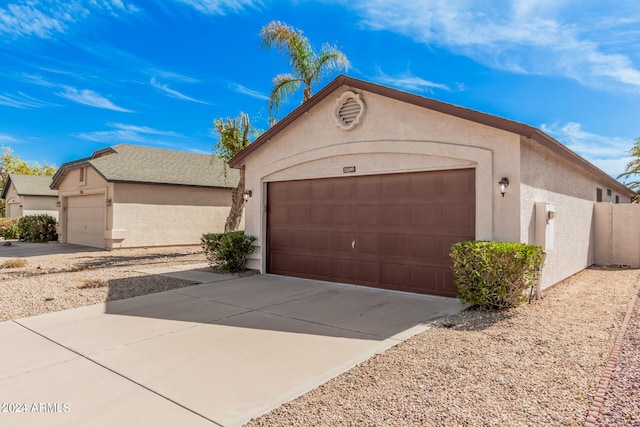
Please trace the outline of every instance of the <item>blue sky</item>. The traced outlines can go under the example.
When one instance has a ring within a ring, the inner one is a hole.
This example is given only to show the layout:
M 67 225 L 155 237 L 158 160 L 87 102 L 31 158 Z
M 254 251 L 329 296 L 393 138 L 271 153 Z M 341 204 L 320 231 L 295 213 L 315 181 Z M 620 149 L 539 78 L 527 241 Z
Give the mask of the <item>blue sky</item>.
M 326 42 L 336 45 L 352 62 L 348 75 L 539 127 L 611 175 L 619 175 L 628 160 L 626 153 L 640 133 L 640 3 L 636 0 L 509 0 L 370 0 L 68 0 L 64 2 L 40 0 L 7 0 L 0 2 L 0 144 L 12 148 L 23 160 L 59 164 L 88 155 L 98 149 L 124 142 L 210 154 L 215 141 L 212 120 L 247 112 L 256 127 L 267 130 L 268 100 L 272 77 L 289 69 L 278 52 L 261 49 L 258 33 L 270 20 L 280 20 L 302 30 L 316 49 Z M 294 95 L 281 111 L 280 117 L 300 104 L 301 94 Z M 329 76 L 315 91 L 330 81 Z

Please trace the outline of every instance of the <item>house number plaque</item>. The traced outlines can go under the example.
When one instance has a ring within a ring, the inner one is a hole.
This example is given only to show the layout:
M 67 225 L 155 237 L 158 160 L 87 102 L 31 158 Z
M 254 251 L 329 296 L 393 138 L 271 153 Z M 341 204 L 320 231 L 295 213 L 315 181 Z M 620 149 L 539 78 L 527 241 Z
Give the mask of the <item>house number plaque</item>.
M 356 166 L 347 166 L 343 167 L 343 173 L 355 173 L 356 171 Z

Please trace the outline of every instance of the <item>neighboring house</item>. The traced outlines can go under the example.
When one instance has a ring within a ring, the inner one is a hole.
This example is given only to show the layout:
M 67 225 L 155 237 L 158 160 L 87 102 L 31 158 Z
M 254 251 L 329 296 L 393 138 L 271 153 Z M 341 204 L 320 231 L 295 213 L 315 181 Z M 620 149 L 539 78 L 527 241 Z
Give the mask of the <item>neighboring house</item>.
M 59 239 L 63 242 L 109 249 L 131 247 L 169 246 L 199 244 L 202 233 L 223 232 L 231 201 L 231 190 L 237 183 L 239 176 L 238 171 L 226 168 L 223 160 L 209 155 L 122 144 L 96 151 L 89 157 L 63 164 L 53 178 L 52 188 L 58 190 L 60 203 Z
M 593 264 L 593 214 L 595 201 L 628 202 L 634 193 L 542 131 L 520 123 L 347 77 L 340 76 L 230 160 L 231 167 L 245 168 L 247 194 L 252 194 L 245 206 L 245 233 L 256 236 L 256 249 L 247 266 L 264 272 L 453 297 L 456 293 L 449 255 L 451 243 L 468 239 L 523 242 L 542 245 L 548 253 L 542 275 L 543 289 Z
M 58 192 L 49 188 L 53 179 L 49 176 L 24 175 L 10 173 L 2 190 L 1 198 L 5 200 L 5 217 L 19 217 L 31 215 L 46 214 L 58 219 L 58 213 L 57 200 Z

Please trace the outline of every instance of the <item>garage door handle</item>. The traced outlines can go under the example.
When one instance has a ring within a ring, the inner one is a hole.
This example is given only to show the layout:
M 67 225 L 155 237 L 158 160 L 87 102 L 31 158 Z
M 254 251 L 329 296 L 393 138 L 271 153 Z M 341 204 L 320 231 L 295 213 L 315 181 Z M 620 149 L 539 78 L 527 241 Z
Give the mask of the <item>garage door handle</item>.
M 356 243 L 356 242 L 354 239 L 352 242 L 352 248 L 355 249 Z

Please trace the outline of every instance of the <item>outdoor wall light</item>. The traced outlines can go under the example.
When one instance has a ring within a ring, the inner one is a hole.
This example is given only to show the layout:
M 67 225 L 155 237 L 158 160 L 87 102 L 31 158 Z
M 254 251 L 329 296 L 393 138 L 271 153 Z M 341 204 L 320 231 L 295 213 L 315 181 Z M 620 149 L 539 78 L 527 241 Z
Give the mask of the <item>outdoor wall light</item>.
M 106 206 L 112 206 L 112 200 L 113 199 L 110 198 L 106 199 Z
M 502 196 L 503 197 L 504 197 L 506 189 L 509 185 L 509 180 L 507 177 L 503 177 L 498 183 L 500 187 L 500 192 Z
M 248 201 L 251 196 L 252 198 L 252 190 L 245 190 L 243 193 L 243 199 L 245 203 Z
M 56 203 L 56 207 L 60 207 L 61 205 L 61 204 L 60 200 L 57 200 Z

